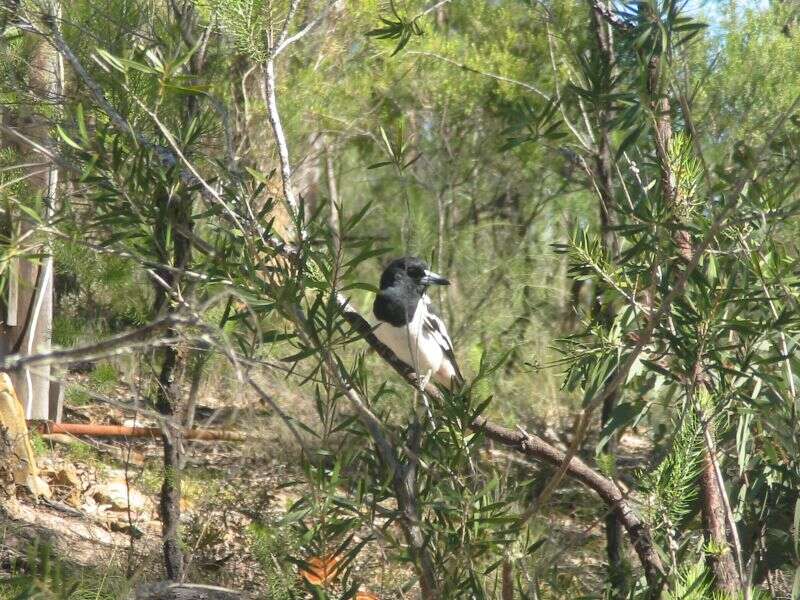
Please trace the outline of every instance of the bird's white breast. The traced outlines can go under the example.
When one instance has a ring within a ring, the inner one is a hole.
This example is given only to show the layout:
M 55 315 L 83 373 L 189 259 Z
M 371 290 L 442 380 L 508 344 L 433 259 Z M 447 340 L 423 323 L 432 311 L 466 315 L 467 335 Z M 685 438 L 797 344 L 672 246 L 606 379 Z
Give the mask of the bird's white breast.
M 388 323 L 381 322 L 375 330 L 375 335 L 403 361 L 410 366 L 422 377 L 428 378 L 439 371 L 445 359 L 445 355 L 439 343 L 429 334 L 425 331 L 424 322 L 428 313 L 427 304 L 431 301 L 424 295 L 417 305 L 411 322 L 404 326 L 396 327 Z

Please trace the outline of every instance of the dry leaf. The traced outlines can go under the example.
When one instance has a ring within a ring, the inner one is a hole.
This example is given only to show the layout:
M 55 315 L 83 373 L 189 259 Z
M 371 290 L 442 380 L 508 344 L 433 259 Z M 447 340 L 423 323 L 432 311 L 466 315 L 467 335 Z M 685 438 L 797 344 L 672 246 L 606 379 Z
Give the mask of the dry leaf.
M 300 575 L 311 584 L 317 586 L 321 586 L 333 580 L 338 574 L 338 570 L 337 566 L 340 560 L 338 556 L 326 556 L 324 557 L 312 557 L 307 560 L 308 568 L 300 570 Z

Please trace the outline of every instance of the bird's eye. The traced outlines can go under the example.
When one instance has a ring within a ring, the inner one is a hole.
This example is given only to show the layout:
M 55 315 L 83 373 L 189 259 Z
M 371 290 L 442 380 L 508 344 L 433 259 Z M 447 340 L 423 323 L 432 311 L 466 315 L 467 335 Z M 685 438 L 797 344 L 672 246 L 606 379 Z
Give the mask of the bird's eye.
M 412 277 L 422 277 L 424 274 L 423 269 L 417 266 L 412 266 L 407 269 L 407 273 Z

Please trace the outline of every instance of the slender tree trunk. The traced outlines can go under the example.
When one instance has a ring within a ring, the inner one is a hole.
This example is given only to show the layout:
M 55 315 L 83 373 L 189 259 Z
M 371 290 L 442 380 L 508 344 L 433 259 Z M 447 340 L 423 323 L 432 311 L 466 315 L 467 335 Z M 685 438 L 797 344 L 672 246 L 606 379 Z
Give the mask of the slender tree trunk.
M 176 330 L 170 330 L 168 335 L 176 340 L 164 349 L 155 404 L 159 413 L 165 417 L 162 436 L 164 469 L 160 499 L 160 515 L 162 523 L 162 539 L 164 562 L 166 574 L 170 580 L 178 581 L 182 580 L 184 560 L 180 539 L 180 514 L 182 445 L 179 426 L 180 420 L 179 412 L 181 393 L 179 374 L 183 372 L 185 357 L 178 347 L 177 334 Z M 164 262 L 172 265 L 179 269 L 184 268 L 188 260 L 189 250 L 188 240 L 173 230 L 173 256 L 164 256 Z M 172 310 L 169 291 L 157 284 L 154 311 L 155 316 L 164 310 Z M 161 279 L 168 284 L 171 290 L 175 290 L 180 284 L 180 276 L 178 271 L 162 269 L 159 274 Z M 171 199 L 176 204 L 182 200 Z M 165 234 L 160 240 L 166 240 Z
M 181 425 L 184 420 L 181 382 L 187 370 L 188 352 L 180 349 L 177 330 L 170 330 L 168 336 L 176 340 L 164 349 L 156 399 L 156 408 L 165 418 L 162 437 L 164 470 L 160 500 L 163 552 L 166 575 L 170 580 L 180 581 L 184 574 L 184 557 L 180 537 L 181 472 L 183 460 Z M 159 277 L 167 286 L 156 282 L 155 314 L 176 309 L 172 295 L 182 289 L 182 273 L 191 261 L 192 197 L 188 195 L 184 197 L 163 198 L 166 218 L 155 238 L 162 253 L 162 262 L 173 268 L 157 270 Z M 181 4 L 173 0 L 171 6 L 179 25 L 182 38 L 187 47 L 196 49 L 189 63 L 191 78 L 197 78 L 203 70 L 205 62 L 205 44 L 199 44 L 195 34 L 196 16 L 190 3 Z M 185 116 L 188 121 L 196 116 L 199 109 L 197 96 L 188 95 L 185 102 Z M 167 239 L 172 239 L 172 245 L 168 246 Z M 193 386 L 200 385 L 193 380 Z
M 712 447 L 704 450 L 703 469 L 700 479 L 700 485 L 707 542 L 714 546 L 716 551 L 709 554 L 708 559 L 715 575 L 718 590 L 734 595 L 740 593 L 742 584 L 727 533 L 724 495 L 726 490 L 720 488 L 717 478 Z M 672 135 L 671 106 L 669 98 L 663 90 L 662 59 L 658 52 L 654 52 L 646 61 L 646 88 L 654 121 L 653 135 L 659 172 L 660 188 L 663 203 L 678 216 L 684 207 L 677 205 L 687 199 L 680 198 L 674 182 L 669 151 Z M 689 262 L 694 258 L 694 249 L 688 229 L 678 228 L 672 236 L 682 260 Z M 690 386 L 694 388 L 704 385 L 707 379 L 700 356 L 691 376 Z M 649 18 L 650 5 L 644 4 L 642 8 L 645 20 Z M 712 428 L 709 432 L 714 445 L 716 435 Z M 730 527 L 735 527 L 735 523 L 730 523 Z
M 619 250 L 619 242 L 613 227 L 616 223 L 614 190 L 612 174 L 612 155 L 609 131 L 609 106 L 601 105 L 596 112 L 597 125 L 596 146 L 593 169 L 593 178 L 598 191 L 602 242 L 604 251 L 612 262 L 616 261 Z M 612 511 L 605 517 L 606 545 L 609 577 L 613 598 L 624 598 L 627 594 L 626 567 L 622 551 L 623 527 L 616 513 Z M 596 43 L 597 63 L 602 72 L 603 89 L 599 92 L 606 95 L 611 92 L 611 83 L 616 60 L 611 29 L 596 7 L 590 2 L 591 19 L 592 29 Z M 619 399 L 619 390 L 606 397 L 601 410 L 601 424 L 604 428 L 609 422 Z M 616 306 L 610 303 L 601 307 L 598 317 L 610 326 L 617 317 Z M 616 436 L 611 436 L 600 450 L 612 457 L 616 457 L 618 442 Z
M 180 429 L 171 425 L 165 425 L 165 432 L 162 436 L 164 468 L 165 469 L 160 494 L 160 515 L 162 522 L 162 538 L 164 562 L 167 578 L 174 581 L 179 581 L 183 578 L 184 566 L 184 559 L 180 538 L 181 462 L 181 448 Z
M 416 479 L 419 453 L 421 445 L 422 426 L 416 418 L 409 428 L 409 446 L 410 450 L 407 462 L 399 464 L 394 477 L 393 485 L 399 509 L 403 516 L 401 523 L 409 549 L 410 553 L 413 558 L 419 578 L 421 600 L 435 600 L 441 597 L 435 577 L 436 570 L 430 555 L 422 526 L 417 499 L 417 486 Z
M 513 577 L 513 563 L 508 559 L 504 559 L 502 566 L 502 574 L 501 572 L 502 581 L 501 596 L 502 600 L 514 600 Z
M 740 593 L 741 585 L 733 554 L 727 535 L 727 525 L 726 512 L 723 496 L 725 490 L 720 489 L 714 461 L 712 457 L 716 450 L 715 435 L 715 428 L 710 421 L 708 425 L 710 437 L 714 441 L 711 450 L 706 449 L 704 454 L 700 481 L 702 493 L 702 509 L 705 526 L 706 542 L 714 547 L 715 551 L 708 556 L 714 571 L 718 588 L 732 594 Z

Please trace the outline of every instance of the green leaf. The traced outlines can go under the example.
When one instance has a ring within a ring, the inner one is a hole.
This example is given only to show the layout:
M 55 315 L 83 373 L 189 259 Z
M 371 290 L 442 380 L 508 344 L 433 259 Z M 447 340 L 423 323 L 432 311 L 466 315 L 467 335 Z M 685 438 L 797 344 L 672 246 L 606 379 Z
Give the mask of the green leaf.
M 643 125 L 639 125 L 627 134 L 620 145 L 617 151 L 616 156 L 618 161 L 623 155 L 629 147 L 631 147 L 637 140 L 643 131 L 645 126 Z
M 601 452 L 613 435 L 624 428 L 633 424 L 641 418 L 649 406 L 642 399 L 635 402 L 623 402 L 617 405 L 612 412 L 607 422 L 600 433 L 596 448 L 596 453 Z
M 85 145 L 88 145 L 90 140 L 88 132 L 85 121 L 83 106 L 81 103 L 78 103 L 76 107 L 76 120 L 81 139 Z
M 283 332 L 275 330 L 271 330 L 269 331 L 265 331 L 262 335 L 262 342 L 270 344 L 295 338 L 297 334 L 290 332 Z
M 545 536 L 532 544 L 525 549 L 525 554 L 529 556 L 533 554 L 546 543 L 547 539 Z
M 105 61 L 108 65 L 117 70 L 123 73 L 126 73 L 126 68 L 123 62 L 105 50 L 101 48 L 97 48 L 95 51 L 96 54 Z
M 310 347 L 297 353 L 281 359 L 280 360 L 284 362 L 288 362 L 295 363 L 315 354 L 317 352 L 316 348 Z
M 56 127 L 57 132 L 63 141 L 73 148 L 77 150 L 83 150 L 83 147 L 80 145 L 69 136 L 59 124 L 57 124 Z
M 392 161 L 379 161 L 381 162 L 374 163 L 368 166 L 367 168 L 368 170 L 377 169 L 386 166 L 394 164 Z
M 35 223 L 40 224 L 42 223 L 42 215 L 33 208 L 26 205 L 20 202 L 17 206 L 32 219 Z

